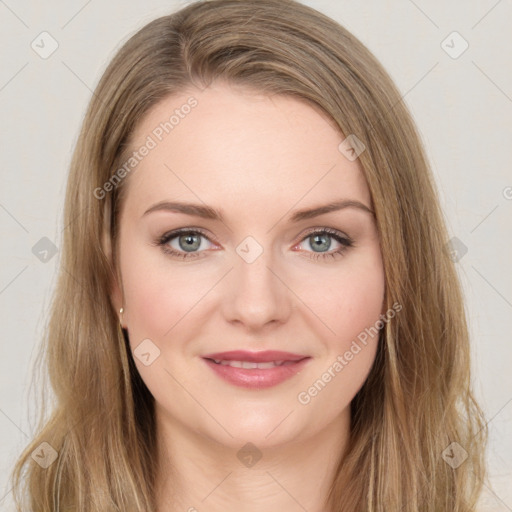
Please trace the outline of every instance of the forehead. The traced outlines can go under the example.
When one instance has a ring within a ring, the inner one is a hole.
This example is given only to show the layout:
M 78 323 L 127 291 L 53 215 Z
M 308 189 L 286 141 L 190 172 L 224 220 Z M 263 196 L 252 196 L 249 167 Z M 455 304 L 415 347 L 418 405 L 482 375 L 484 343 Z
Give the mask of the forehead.
M 349 161 L 337 147 L 345 137 L 327 115 L 303 101 L 289 96 L 275 95 L 269 96 L 250 89 L 223 84 L 216 84 L 204 90 L 192 89 L 165 98 L 151 109 L 135 130 L 131 142 L 131 151 L 136 151 L 145 146 L 149 148 L 129 176 L 126 201 L 144 207 L 148 202 L 175 198 L 201 200 L 228 209 L 230 204 L 257 204 L 261 207 L 276 202 L 289 207 L 298 202 L 309 204 L 328 199 L 347 197 L 370 203 L 370 195 L 359 161 Z

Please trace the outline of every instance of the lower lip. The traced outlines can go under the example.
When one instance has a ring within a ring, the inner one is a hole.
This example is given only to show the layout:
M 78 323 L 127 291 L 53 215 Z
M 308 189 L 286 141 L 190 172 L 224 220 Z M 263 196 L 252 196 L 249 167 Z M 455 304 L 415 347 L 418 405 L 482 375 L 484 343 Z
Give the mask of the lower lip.
M 211 360 L 202 358 L 215 373 L 226 381 L 234 385 L 241 387 L 255 389 L 262 389 L 276 386 L 300 372 L 311 358 L 309 357 L 285 366 L 277 366 L 273 368 L 263 369 L 246 369 L 233 367 L 226 365 L 217 364 Z

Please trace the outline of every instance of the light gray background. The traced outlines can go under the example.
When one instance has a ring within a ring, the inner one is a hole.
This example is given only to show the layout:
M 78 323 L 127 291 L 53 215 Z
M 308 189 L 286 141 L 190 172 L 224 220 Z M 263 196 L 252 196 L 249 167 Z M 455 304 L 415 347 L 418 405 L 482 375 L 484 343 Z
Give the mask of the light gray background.
M 418 125 L 437 180 L 451 235 L 462 242 L 468 251 L 457 263 L 464 286 L 472 336 L 475 392 L 489 419 L 490 443 L 488 456 L 493 490 L 485 488 L 482 510 L 512 511 L 512 321 L 512 245 L 511 238 L 512 194 L 511 150 L 512 144 L 512 5 L 510 0 L 458 1 L 395 0 L 359 2 L 355 0 L 312 0 L 304 2 L 333 17 L 363 41 L 383 64 L 397 84 Z M 106 65 L 123 42 L 139 28 L 156 17 L 170 13 L 187 2 L 156 0 L 109 1 L 83 0 L 41 2 L 13 0 L 0 0 L 0 46 L 3 55 L 0 70 L 1 161 L 0 222 L 2 236 L 0 278 L 1 344 L 0 375 L 0 510 L 12 509 L 10 489 L 6 476 L 19 452 L 31 438 L 33 395 L 28 393 L 33 359 L 45 324 L 60 253 L 43 263 L 31 250 L 42 237 L 48 237 L 58 248 L 63 227 L 61 216 L 68 165 L 87 103 Z M 46 30 L 59 43 L 56 51 L 44 60 L 30 46 L 34 40 L 42 47 L 40 34 Z M 450 34 L 456 30 L 470 46 L 457 59 L 449 55 L 461 50 L 463 42 Z

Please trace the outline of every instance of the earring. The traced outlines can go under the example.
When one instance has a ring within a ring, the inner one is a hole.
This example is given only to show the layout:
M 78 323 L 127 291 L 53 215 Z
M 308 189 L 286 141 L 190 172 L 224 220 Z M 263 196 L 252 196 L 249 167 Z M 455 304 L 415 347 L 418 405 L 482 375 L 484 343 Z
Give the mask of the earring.
M 124 312 L 124 308 L 122 306 L 119 311 L 119 312 L 121 316 L 119 323 L 121 330 L 123 329 L 122 322 L 122 316 Z

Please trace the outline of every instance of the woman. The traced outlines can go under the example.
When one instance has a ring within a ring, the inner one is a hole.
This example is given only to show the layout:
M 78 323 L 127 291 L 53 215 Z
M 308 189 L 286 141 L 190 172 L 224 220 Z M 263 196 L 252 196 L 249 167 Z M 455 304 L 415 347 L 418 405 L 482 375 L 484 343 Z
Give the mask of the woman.
M 468 335 L 461 292 L 446 243 L 448 238 L 428 164 L 413 122 L 389 76 L 366 48 L 344 28 L 315 10 L 289 0 L 213 0 L 194 4 L 146 25 L 122 47 L 105 72 L 90 103 L 72 161 L 66 195 L 65 226 L 61 269 L 44 351 L 57 402 L 50 418 L 41 418 L 39 434 L 22 454 L 12 475 L 21 495 L 21 472 L 27 465 L 26 492 L 29 510 L 132 511 L 225 510 L 392 511 L 473 511 L 484 479 L 485 420 L 471 392 Z

